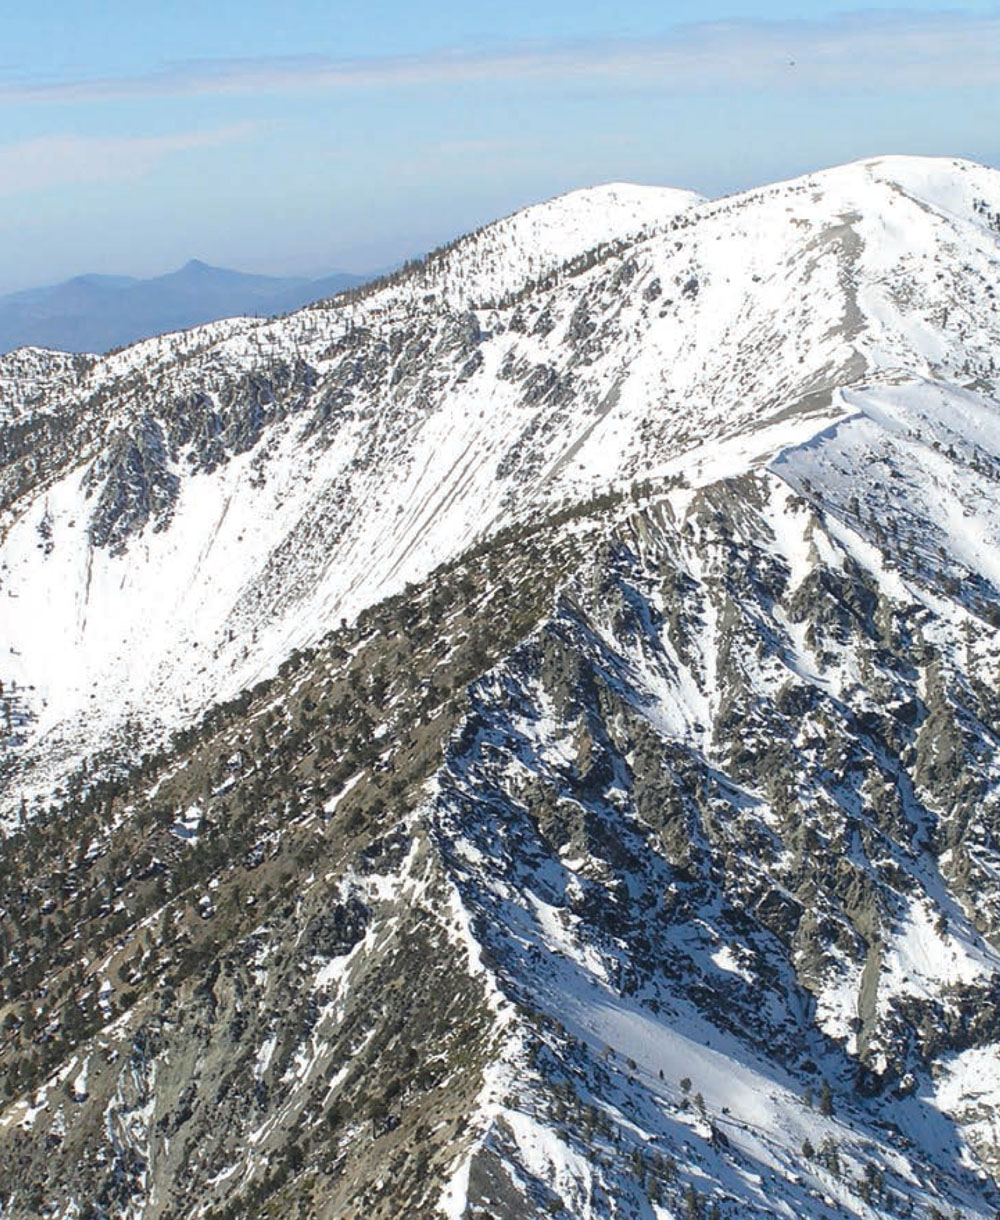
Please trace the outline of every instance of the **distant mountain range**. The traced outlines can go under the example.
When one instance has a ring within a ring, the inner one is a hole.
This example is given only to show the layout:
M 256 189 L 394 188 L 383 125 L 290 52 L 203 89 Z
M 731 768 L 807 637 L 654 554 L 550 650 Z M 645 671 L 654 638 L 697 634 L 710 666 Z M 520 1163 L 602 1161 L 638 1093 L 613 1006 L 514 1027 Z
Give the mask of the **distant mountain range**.
M 363 283 L 366 277 L 339 272 L 320 278 L 267 276 L 248 274 L 192 260 L 174 272 L 147 279 L 91 274 L 78 276 L 61 283 L 0 296 L 0 351 L 5 352 L 28 344 L 73 352 L 101 353 L 141 339 L 230 316 L 256 314 L 268 316 L 285 313 Z

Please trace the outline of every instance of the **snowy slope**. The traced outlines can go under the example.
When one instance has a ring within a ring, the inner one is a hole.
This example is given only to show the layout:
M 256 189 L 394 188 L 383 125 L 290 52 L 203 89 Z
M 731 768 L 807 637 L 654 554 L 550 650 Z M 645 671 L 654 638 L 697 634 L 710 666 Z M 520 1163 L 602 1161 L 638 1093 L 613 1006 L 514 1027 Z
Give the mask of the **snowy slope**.
M 507 534 L 343 630 L 110 793 L 79 799 L 20 838 L 33 866 L 3 876 L 3 901 L 20 916 L 19 960 L 1 964 L 10 1016 L 0 1069 L 17 1063 L 19 1088 L 0 1112 L 0 1151 L 17 1150 L 11 1216 L 29 1215 L 34 1186 L 67 1211 L 99 1196 L 130 1217 L 157 1220 L 169 1209 L 267 1216 L 309 1197 L 315 1216 L 539 1217 L 806 1217 L 993 1216 L 1000 1201 L 995 1135 L 1000 1084 L 1000 875 L 994 831 L 999 810 L 996 596 L 919 565 L 903 535 L 890 546 L 840 492 L 840 449 L 815 435 L 745 472 L 691 486 L 674 481 Z M 880 421 L 936 417 L 952 428 L 939 388 L 920 383 L 856 391 L 833 437 Z M 887 429 L 867 442 L 886 454 L 909 431 Z
M 585 569 L 564 593 L 554 617 L 475 687 L 472 715 L 449 755 L 434 813 L 441 847 L 505 994 L 540 1016 L 490 1083 L 477 1124 L 478 1140 L 445 1196 L 446 1213 L 489 1207 L 498 1172 L 528 1197 L 541 1180 L 574 1216 L 604 1217 L 617 1198 L 641 1216 L 677 1215 L 693 1190 L 702 1214 L 774 1216 L 993 1214 L 998 1076 L 993 1001 L 1000 983 L 995 825 L 1000 785 L 994 714 L 974 692 L 977 673 L 996 672 L 1000 651 L 995 630 L 916 570 L 890 574 L 873 563 L 877 551 L 838 514 L 836 499 L 819 482 L 823 462 L 807 443 L 750 477 L 670 493 L 632 514 L 613 536 L 599 577 Z M 791 494 L 786 472 L 808 458 L 809 498 Z M 934 396 L 918 388 L 910 409 L 929 408 Z M 939 765 L 957 748 L 960 766 Z M 963 745 L 947 740 L 959 722 Z
M 999 240 L 988 216 L 1000 194 L 995 172 L 965 163 L 891 159 L 851 166 L 721 201 L 698 203 L 683 193 L 616 186 L 565 196 L 483 230 L 407 277 L 333 308 L 312 308 L 273 323 L 226 322 L 144 343 L 95 363 L 59 404 L 74 417 L 66 444 L 31 492 L 19 490 L 6 509 L 3 577 L 10 645 L 2 677 L 33 688 L 37 733 L 64 739 L 70 754 L 90 750 L 128 717 L 171 725 L 267 673 L 288 653 L 511 520 L 630 481 L 681 469 L 707 479 L 720 452 L 744 465 L 844 412 L 839 390 L 885 370 L 991 390 L 998 324 L 992 299 Z M 589 266 L 592 256 L 516 300 L 511 295 L 563 259 L 617 239 L 621 246 Z
M 712 202 L 622 185 L 567 196 L 488 227 L 374 289 L 270 323 L 246 319 L 163 337 L 79 368 L 38 352 L 12 368 L 21 423 L 2 434 L 4 688 L 9 808 L 37 820 L 9 838 L 0 898 L 18 933 L 5 941 L 0 1151 L 12 1164 L 9 1214 L 76 1213 L 92 1202 L 134 1220 L 180 1215 L 533 1220 L 560 1214 L 592 1220 L 996 1216 L 1000 993 L 1000 407 L 994 362 L 1000 346 L 1000 173 L 962 162 L 885 157 Z M 124 773 L 159 735 L 188 724 L 168 752 Z M 202 709 L 274 676 L 199 723 Z
M 624 183 L 612 183 L 568 193 L 525 209 L 482 228 L 431 259 L 426 275 L 404 286 L 411 300 L 433 291 L 438 302 L 454 309 L 500 299 L 532 282 L 540 282 L 559 267 L 596 248 L 617 243 L 629 243 L 646 234 L 662 230 L 672 218 L 704 202 L 701 196 L 689 191 Z
M 88 358 L 36 347 L 24 347 L 0 356 L 0 424 L 5 426 L 22 420 L 24 416 L 43 409 L 46 404 L 51 404 L 51 410 L 63 395 L 71 394 L 78 379 L 92 361 Z

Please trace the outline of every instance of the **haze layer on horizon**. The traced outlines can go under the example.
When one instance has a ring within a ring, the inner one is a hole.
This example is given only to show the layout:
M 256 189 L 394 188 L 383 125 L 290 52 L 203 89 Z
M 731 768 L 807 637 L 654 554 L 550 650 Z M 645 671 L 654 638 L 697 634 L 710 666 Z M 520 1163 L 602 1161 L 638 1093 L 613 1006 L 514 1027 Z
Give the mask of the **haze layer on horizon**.
M 45 9 L 6 14 L 0 82 L 0 238 L 3 250 L 0 293 L 89 271 L 149 275 L 197 257 L 251 271 L 317 274 L 334 267 L 362 272 L 387 265 L 530 202 L 580 186 L 618 179 L 685 187 L 714 196 L 851 159 L 888 152 L 960 156 L 1000 163 L 1000 7 L 917 2 L 885 11 L 834 0 L 812 6 L 810 19 L 782 0 L 678 1 L 668 11 L 648 0 L 630 4 L 511 1 L 500 8 L 378 0 L 366 6 L 293 0 L 280 15 L 259 0 L 221 0 L 208 8 L 187 0 L 138 14 L 121 0 L 81 4 L 58 0 Z

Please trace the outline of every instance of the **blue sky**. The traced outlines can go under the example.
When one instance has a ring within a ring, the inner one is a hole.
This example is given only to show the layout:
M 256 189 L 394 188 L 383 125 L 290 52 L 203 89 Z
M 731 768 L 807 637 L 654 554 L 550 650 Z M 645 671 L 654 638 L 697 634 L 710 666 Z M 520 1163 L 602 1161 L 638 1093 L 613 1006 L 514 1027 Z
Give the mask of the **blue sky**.
M 753 0 L 653 3 L 506 0 L 497 6 L 447 0 L 431 3 L 220 0 L 141 6 L 116 0 L 52 0 L 40 6 L 4 6 L 0 31 L 0 292 L 90 270 L 151 275 L 195 257 L 251 270 L 312 273 L 379 268 L 526 203 L 578 186 L 620 179 L 685 186 L 716 194 L 882 151 L 955 154 L 1000 165 L 1000 4 L 913 3 L 886 11 L 855 3 L 799 5 Z

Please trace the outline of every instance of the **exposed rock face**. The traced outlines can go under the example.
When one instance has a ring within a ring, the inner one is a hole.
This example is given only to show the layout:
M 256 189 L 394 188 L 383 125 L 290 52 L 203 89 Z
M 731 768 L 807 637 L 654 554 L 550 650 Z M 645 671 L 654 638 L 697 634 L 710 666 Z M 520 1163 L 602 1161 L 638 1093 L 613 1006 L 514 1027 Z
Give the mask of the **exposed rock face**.
M 10 825 L 0 853 L 1 1214 L 145 1217 L 665 1217 L 994 1216 L 1000 1204 L 995 1133 L 1000 1104 L 1000 867 L 996 839 L 1000 777 L 1000 415 L 994 387 L 997 175 L 973 166 L 890 162 L 856 167 L 688 211 L 541 275 L 538 255 L 489 276 L 517 222 L 476 236 L 360 299 L 244 330 L 192 332 L 175 352 L 148 344 L 95 369 L 53 367 L 63 393 L 17 415 L 39 446 L 8 430 L 6 569 L 18 670 L 4 680 Z M 106 639 L 107 661 L 62 675 L 29 629 L 28 607 L 45 627 L 68 615 L 80 641 Z M 913 241 L 888 249 L 872 237 L 888 218 Z

